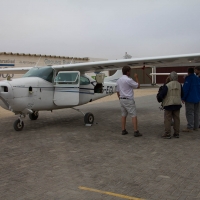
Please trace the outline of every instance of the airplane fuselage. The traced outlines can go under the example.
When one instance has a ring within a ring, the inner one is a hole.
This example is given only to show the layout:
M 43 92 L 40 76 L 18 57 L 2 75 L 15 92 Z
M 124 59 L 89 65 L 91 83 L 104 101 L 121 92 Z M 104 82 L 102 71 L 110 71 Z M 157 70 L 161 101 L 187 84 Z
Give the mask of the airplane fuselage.
M 98 74 L 95 80 L 84 73 L 79 71 L 72 71 L 56 70 L 49 66 L 47 67 L 37 68 L 33 68 L 28 71 L 22 78 L 14 79 L 9 79 L 4 81 L 0 81 L 0 106 L 16 114 L 19 114 L 19 118 L 14 122 L 14 128 L 16 131 L 20 131 L 23 129 L 24 125 L 22 118 L 28 115 L 31 120 L 36 120 L 40 114 L 37 112 L 45 110 L 50 111 L 57 109 L 68 108 L 72 108 L 80 112 L 84 115 L 84 123 L 91 125 L 94 121 L 94 117 L 92 113 L 84 113 L 78 109 L 75 109 L 76 106 L 81 105 L 112 94 L 116 91 L 116 81 L 121 75 L 121 70 L 113 75 L 104 79 L 105 74 Z
M 103 89 L 102 93 L 95 93 L 94 88 L 95 80 L 91 78 L 84 75 L 91 82 L 86 85 L 80 85 L 76 87 L 67 85 L 63 84 L 64 85 L 56 85 L 55 83 L 51 83 L 41 78 L 35 77 L 26 77 L 22 78 L 14 79 L 10 81 L 1 81 L 0 96 L 0 105 L 5 109 L 10 110 L 15 113 L 21 113 L 28 114 L 30 110 L 34 111 L 45 110 L 51 110 L 65 108 L 73 107 L 79 105 L 85 104 L 108 95 L 112 94 L 115 90 L 116 83 L 103 83 Z

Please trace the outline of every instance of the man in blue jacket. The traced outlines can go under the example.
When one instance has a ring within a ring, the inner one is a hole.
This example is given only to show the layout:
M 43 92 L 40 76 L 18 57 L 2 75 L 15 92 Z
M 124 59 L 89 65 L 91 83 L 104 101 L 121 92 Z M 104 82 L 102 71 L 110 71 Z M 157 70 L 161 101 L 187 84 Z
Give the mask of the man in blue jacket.
M 184 95 L 182 99 L 182 102 L 185 103 L 186 115 L 187 123 L 187 128 L 182 131 L 185 132 L 191 132 L 194 130 L 198 130 L 199 126 L 199 111 L 200 93 L 200 83 L 199 79 L 194 73 L 194 68 L 189 68 L 188 71 L 188 76 L 185 77 L 185 79 L 183 87 Z
M 197 66 L 194 68 L 194 71 L 197 77 L 200 78 L 200 66 Z M 199 128 L 200 128 L 200 107 L 199 107 Z M 199 79 L 200 80 L 200 79 Z M 200 105 L 199 105 L 200 106 Z

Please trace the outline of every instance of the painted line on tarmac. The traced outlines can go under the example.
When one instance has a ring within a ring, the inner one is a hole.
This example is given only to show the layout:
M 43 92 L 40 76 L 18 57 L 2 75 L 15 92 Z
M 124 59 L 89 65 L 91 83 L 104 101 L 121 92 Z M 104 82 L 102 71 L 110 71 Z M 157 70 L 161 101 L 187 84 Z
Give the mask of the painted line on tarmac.
M 88 191 L 95 192 L 108 195 L 113 196 L 114 196 L 125 199 L 134 200 L 145 200 L 145 199 L 133 197 L 119 194 L 105 191 L 95 189 L 91 188 L 90 188 L 79 186 L 79 189 Z

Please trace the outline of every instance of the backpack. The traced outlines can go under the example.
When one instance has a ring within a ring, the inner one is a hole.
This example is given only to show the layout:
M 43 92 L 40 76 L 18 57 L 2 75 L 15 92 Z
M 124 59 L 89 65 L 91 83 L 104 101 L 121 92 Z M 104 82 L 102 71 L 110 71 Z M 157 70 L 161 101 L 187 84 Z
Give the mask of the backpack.
M 160 86 L 158 92 L 156 96 L 158 102 L 161 103 L 163 100 L 161 93 L 163 89 L 164 86 Z

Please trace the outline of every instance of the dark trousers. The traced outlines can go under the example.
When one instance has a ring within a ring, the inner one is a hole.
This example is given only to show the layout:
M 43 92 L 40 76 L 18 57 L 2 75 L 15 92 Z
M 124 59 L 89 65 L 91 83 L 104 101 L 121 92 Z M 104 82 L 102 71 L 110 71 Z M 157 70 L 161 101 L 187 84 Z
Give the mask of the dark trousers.
M 187 128 L 190 129 L 198 129 L 199 127 L 199 103 L 193 103 L 185 102 L 186 116 L 188 124 L 187 123 Z
M 165 117 L 164 121 L 165 129 L 165 133 L 170 134 L 171 134 L 171 123 L 173 118 L 174 122 L 173 126 L 174 132 L 174 134 L 179 134 L 180 128 L 180 109 L 178 110 L 172 110 L 174 111 L 169 110 L 165 110 Z

